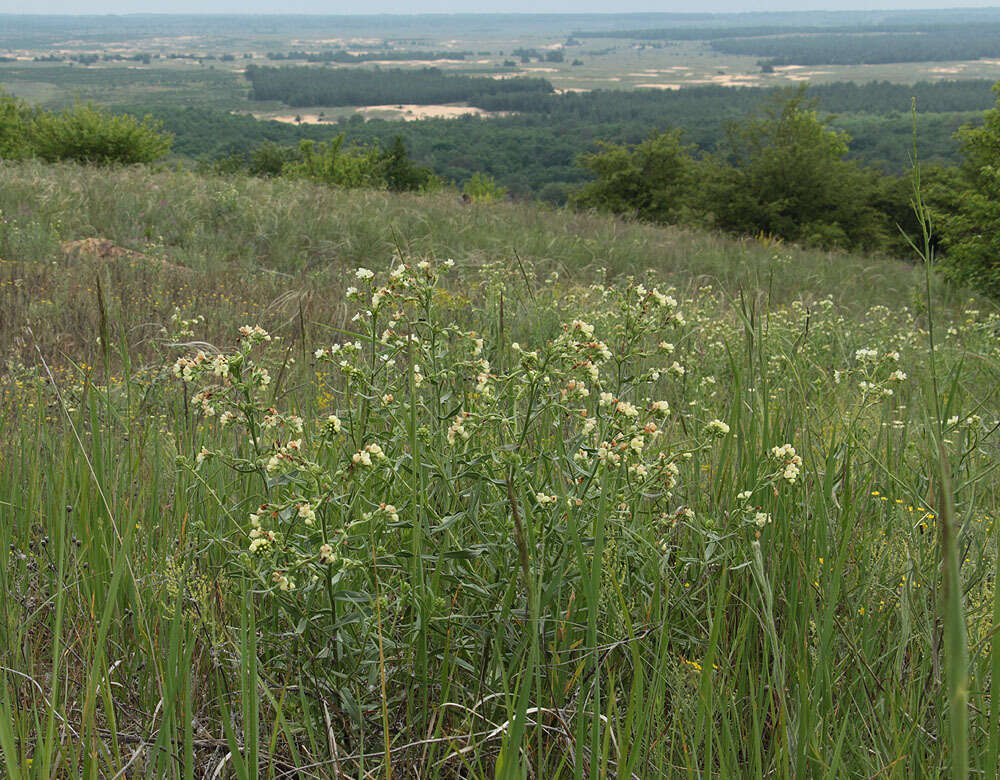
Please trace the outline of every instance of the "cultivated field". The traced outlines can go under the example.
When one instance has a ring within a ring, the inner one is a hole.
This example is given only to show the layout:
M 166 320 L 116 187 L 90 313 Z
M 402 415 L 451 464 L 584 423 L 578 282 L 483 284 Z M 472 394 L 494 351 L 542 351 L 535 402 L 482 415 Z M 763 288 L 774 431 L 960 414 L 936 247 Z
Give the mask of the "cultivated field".
M 647 226 L 526 204 L 462 204 L 453 193 L 413 196 L 313 187 L 303 182 L 23 163 L 0 167 L 0 547 L 8 552 L 0 574 L 0 756 L 10 777 L 601 777 L 997 777 L 1000 744 L 997 440 L 1000 357 L 995 306 L 939 284 L 923 266 Z M 132 253 L 94 255 L 75 241 L 100 237 Z

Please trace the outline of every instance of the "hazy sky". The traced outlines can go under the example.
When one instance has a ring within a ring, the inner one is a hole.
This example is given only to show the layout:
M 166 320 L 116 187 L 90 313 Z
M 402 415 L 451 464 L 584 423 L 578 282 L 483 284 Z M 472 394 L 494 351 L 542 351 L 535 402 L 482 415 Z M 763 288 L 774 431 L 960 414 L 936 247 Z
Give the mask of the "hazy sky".
M 200 0 L 0 0 L 0 13 L 63 14 L 180 13 L 255 13 L 371 14 L 386 13 L 406 14 L 417 13 L 550 13 L 705 12 L 918 9 L 949 7 L 981 7 L 996 6 L 997 2 L 983 2 L 956 0 L 876 0 L 870 3 L 859 0 L 768 0 L 762 4 L 754 4 L 746 0 L 704 0 L 698 3 L 682 0 L 315 0 Z

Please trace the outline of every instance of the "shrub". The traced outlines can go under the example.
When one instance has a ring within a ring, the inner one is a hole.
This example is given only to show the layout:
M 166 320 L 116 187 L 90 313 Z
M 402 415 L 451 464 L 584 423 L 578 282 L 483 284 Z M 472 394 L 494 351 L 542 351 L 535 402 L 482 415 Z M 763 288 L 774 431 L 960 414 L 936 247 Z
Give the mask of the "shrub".
M 506 197 L 508 190 L 497 183 L 494 178 L 478 171 L 468 180 L 463 188 L 463 195 L 474 201 L 480 201 L 489 202 L 502 200 Z
M 30 156 L 31 152 L 31 145 L 29 131 L 34 112 L 22 101 L 8 94 L 0 88 L 0 159 L 18 159 Z
M 586 185 L 571 197 L 571 201 L 579 207 L 599 209 L 621 215 L 634 215 L 640 218 L 665 223 L 675 222 L 689 210 L 688 202 L 696 164 L 691 147 L 682 145 L 680 130 L 655 135 L 635 146 L 602 143 L 600 152 L 579 157 L 579 164 L 597 176 L 597 180 Z
M 40 113 L 31 126 L 32 142 L 37 155 L 48 161 L 67 160 L 100 165 L 150 163 L 166 155 L 171 148 L 172 136 L 162 131 L 162 124 L 148 116 L 141 121 L 128 114 L 113 114 L 102 108 L 89 104 L 78 105 L 59 113 Z

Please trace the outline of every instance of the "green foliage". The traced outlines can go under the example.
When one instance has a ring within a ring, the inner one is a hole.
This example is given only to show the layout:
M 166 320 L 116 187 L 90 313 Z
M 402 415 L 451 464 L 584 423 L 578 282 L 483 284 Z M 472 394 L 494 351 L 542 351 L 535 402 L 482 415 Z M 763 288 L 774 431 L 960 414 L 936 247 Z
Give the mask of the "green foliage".
M 394 139 L 391 146 L 381 157 L 379 161 L 382 176 L 388 189 L 395 192 L 410 191 L 423 191 L 433 187 L 438 186 L 439 182 L 429 169 L 415 164 L 409 158 L 402 138 L 397 135 Z
M 695 180 L 696 164 L 692 154 L 692 147 L 681 144 L 681 131 L 674 130 L 655 135 L 635 146 L 602 143 L 600 153 L 582 155 L 579 164 L 597 177 L 595 181 L 588 183 L 571 196 L 571 202 L 579 208 L 591 208 L 663 223 L 672 223 L 691 212 L 690 201 Z
M 248 65 L 245 74 L 252 85 L 251 98 L 255 100 L 279 100 L 290 106 L 359 106 L 407 103 L 440 103 L 468 101 L 477 106 L 480 96 L 525 92 L 552 93 L 552 85 L 543 79 L 521 77 L 505 79 L 448 74 L 436 68 L 378 70 L 284 66 L 279 68 Z
M 284 166 L 283 173 L 293 178 L 303 178 L 329 185 L 348 188 L 366 187 L 377 187 L 381 182 L 378 169 L 379 155 L 375 146 L 367 150 L 344 149 L 344 136 L 340 135 L 328 142 L 316 143 L 310 140 L 302 141 L 299 148 L 301 158 Z
M 965 179 L 964 186 L 954 204 L 955 208 L 944 216 L 942 221 L 947 255 L 939 267 L 948 278 L 968 284 L 994 297 L 1000 297 L 1000 165 L 1000 83 L 994 88 L 998 98 L 998 106 L 985 113 L 983 126 L 966 126 L 959 133 L 965 158 L 962 168 Z
M 22 101 L 10 95 L 0 88 L 0 159 L 18 159 L 30 156 L 31 150 L 30 130 L 35 113 Z
M 507 196 L 507 189 L 499 185 L 494 178 L 478 171 L 468 180 L 463 188 L 463 196 L 467 196 L 472 202 L 492 202 L 502 200 Z
M 43 113 L 37 117 L 32 127 L 32 145 L 39 157 L 48 161 L 67 160 L 100 165 L 150 163 L 166 155 L 170 149 L 173 138 L 162 131 L 162 124 L 148 116 L 141 121 L 128 114 L 115 114 L 90 104 L 73 107 L 57 114 Z
M 707 191 L 708 205 L 717 226 L 738 233 L 763 233 L 822 246 L 875 247 L 881 234 L 878 214 L 868 203 L 875 178 L 844 159 L 848 149 L 848 139 L 845 133 L 834 130 L 816 113 L 816 102 L 807 98 L 802 87 L 791 92 L 776 95 L 756 116 L 728 127 L 728 150 L 732 166 L 719 166 Z

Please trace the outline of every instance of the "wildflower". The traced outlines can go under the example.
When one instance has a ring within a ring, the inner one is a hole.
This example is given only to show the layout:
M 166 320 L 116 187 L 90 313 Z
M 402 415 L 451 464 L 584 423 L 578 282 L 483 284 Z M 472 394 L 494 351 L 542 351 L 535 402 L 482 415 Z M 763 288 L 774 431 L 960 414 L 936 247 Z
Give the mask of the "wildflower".
M 205 460 L 213 454 L 212 452 L 204 447 L 202 447 L 196 456 L 196 466 L 200 466 Z
M 754 522 L 758 528 L 762 528 L 773 521 L 769 513 L 759 511 L 754 514 Z
M 544 505 L 557 502 L 557 497 L 553 495 L 547 495 L 540 492 L 535 495 L 536 500 L 540 505 Z
M 907 379 L 907 374 L 900 370 L 895 370 L 889 375 L 888 379 L 891 381 L 903 381 Z
M 680 365 L 677 361 L 674 361 L 670 367 L 669 367 L 668 371 L 674 374 L 678 377 L 683 377 L 686 372 L 684 367 Z
M 272 580 L 278 587 L 282 591 L 290 591 L 295 589 L 295 584 L 293 579 L 289 577 L 283 572 L 279 571 L 275 571 L 272 576 Z
M 298 517 L 302 518 L 306 526 L 311 526 L 314 524 L 316 517 L 315 512 L 310 503 L 304 503 L 298 506 Z
M 737 494 L 737 500 L 742 502 L 749 500 L 752 494 L 751 490 L 745 490 Z
M 669 402 L 661 400 L 652 403 L 651 410 L 654 414 L 663 415 L 668 415 L 670 412 Z
M 802 465 L 802 461 L 801 457 L 797 455 L 794 447 L 788 443 L 779 447 L 772 448 L 772 455 L 778 460 L 783 463 L 782 478 L 792 484 L 796 483 Z
M 713 436 L 723 437 L 730 432 L 730 426 L 724 422 L 717 419 L 714 419 L 706 425 L 706 432 Z
M 323 543 L 319 549 L 319 559 L 322 564 L 327 565 L 333 564 L 335 559 L 334 557 L 333 548 L 329 543 Z
M 218 355 L 213 361 L 213 374 L 222 378 L 227 378 L 229 374 L 229 363 L 227 358 L 222 355 Z
M 368 269 L 363 267 L 359 267 L 355 273 L 355 277 L 359 280 L 365 281 L 374 278 L 374 272 Z
M 256 527 L 251 529 L 249 536 L 251 541 L 248 547 L 249 552 L 252 554 L 268 550 L 276 539 L 276 536 L 273 531 L 266 531 Z

